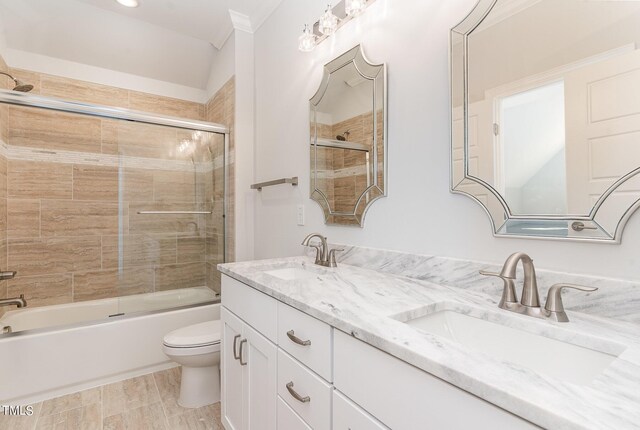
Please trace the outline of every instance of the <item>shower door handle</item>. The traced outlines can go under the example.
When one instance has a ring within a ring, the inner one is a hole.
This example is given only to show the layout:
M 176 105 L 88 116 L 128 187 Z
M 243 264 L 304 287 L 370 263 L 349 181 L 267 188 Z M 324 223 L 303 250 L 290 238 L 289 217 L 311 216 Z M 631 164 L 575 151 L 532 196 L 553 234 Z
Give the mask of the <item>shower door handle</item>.
M 239 360 L 240 360 L 240 355 L 236 352 L 237 350 L 237 343 L 238 339 L 242 336 L 239 334 L 235 336 L 234 335 L 233 346 L 233 353 L 234 359 Z
M 240 341 L 239 354 L 239 359 L 241 366 L 243 366 L 247 365 L 247 361 L 243 361 L 243 354 L 244 346 L 247 342 L 247 339 L 244 339 Z

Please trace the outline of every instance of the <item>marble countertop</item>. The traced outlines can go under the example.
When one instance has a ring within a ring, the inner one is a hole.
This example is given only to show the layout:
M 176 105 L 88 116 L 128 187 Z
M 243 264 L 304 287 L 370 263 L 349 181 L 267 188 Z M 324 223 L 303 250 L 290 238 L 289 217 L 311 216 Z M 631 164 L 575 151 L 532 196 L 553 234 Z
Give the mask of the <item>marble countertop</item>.
M 480 292 L 343 264 L 336 268 L 325 268 L 315 265 L 307 256 L 218 265 L 220 271 L 367 343 L 544 428 L 555 429 L 640 429 L 640 329 L 637 324 L 569 311 L 570 323 L 559 323 L 523 316 L 497 308 L 498 298 Z M 607 368 L 587 385 L 573 384 L 464 347 L 458 343 L 415 329 L 401 321 L 442 309 L 450 309 L 501 324 L 618 356 Z M 314 273 L 306 279 L 283 280 L 264 272 L 283 268 L 300 268 Z

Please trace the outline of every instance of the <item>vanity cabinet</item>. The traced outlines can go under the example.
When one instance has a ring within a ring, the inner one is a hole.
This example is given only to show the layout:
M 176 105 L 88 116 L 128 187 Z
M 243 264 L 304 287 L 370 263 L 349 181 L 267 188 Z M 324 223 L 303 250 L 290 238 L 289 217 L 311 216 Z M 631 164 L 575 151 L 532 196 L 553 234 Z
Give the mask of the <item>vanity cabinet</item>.
M 222 322 L 223 326 L 222 377 L 222 422 L 227 430 L 270 429 L 287 430 L 367 430 L 396 429 L 400 430 L 449 429 L 485 429 L 506 428 L 514 430 L 539 428 L 504 410 L 363 342 L 232 278 L 222 275 Z
M 276 412 L 277 402 L 276 385 L 277 363 L 277 349 L 274 344 L 228 310 L 223 308 L 221 312 L 221 319 L 223 327 L 222 338 L 221 372 L 222 406 L 222 422 L 227 430 L 276 430 Z

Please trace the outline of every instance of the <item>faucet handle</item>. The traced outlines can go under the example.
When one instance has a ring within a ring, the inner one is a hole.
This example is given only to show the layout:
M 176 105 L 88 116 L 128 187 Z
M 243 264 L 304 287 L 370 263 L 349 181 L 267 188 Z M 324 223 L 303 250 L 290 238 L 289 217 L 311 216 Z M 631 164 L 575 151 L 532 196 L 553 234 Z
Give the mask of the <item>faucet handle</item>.
M 569 320 L 564 308 L 561 293 L 564 288 L 569 288 L 587 292 L 592 292 L 598 290 L 598 288 L 564 283 L 559 283 L 553 285 L 549 290 L 545 305 L 545 310 L 549 313 L 549 317 L 559 322 L 568 322 Z
M 337 264 L 335 254 L 337 252 L 341 252 L 345 250 L 343 249 L 334 249 L 336 248 L 329 250 L 329 267 L 337 267 Z
M 314 248 L 316 251 L 315 264 L 320 264 L 321 262 L 321 247 L 318 245 L 307 245 L 310 247 Z
M 518 301 L 515 289 L 515 283 L 513 279 L 509 277 L 504 276 L 500 273 L 491 272 L 483 270 L 480 270 L 479 273 L 484 276 L 489 276 L 496 277 L 502 279 L 503 283 L 503 291 L 501 299 L 499 305 L 500 308 L 506 308 L 506 303 L 517 303 Z

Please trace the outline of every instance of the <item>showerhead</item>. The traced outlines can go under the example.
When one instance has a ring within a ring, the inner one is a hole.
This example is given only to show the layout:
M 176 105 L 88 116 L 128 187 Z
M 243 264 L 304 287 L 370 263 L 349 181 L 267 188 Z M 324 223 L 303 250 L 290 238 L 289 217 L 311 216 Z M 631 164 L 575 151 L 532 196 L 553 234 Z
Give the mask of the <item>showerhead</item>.
M 16 85 L 13 89 L 14 91 L 23 92 L 30 92 L 34 87 L 33 85 L 29 84 L 25 84 L 25 83 L 21 81 L 16 79 L 15 81 Z
M 24 93 L 31 91 L 34 87 L 34 86 L 30 84 L 26 84 L 23 82 L 15 78 L 11 75 L 5 72 L 0 72 L 1 75 L 4 75 L 8 77 L 14 81 L 15 85 L 13 89 L 15 91 L 22 92 L 26 92 Z
M 348 138 L 350 134 L 349 130 L 348 130 L 343 133 L 343 134 L 335 136 L 338 141 L 347 141 Z

